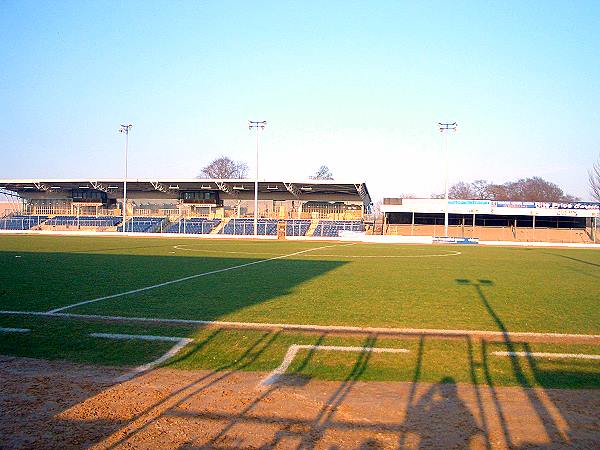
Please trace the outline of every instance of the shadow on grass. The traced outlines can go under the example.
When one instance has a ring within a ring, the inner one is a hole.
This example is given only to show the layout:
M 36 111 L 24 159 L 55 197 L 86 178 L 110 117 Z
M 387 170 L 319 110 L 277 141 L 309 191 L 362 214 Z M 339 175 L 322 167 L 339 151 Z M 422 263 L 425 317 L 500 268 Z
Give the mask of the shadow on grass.
M 258 377 L 237 377 L 238 373 L 251 367 L 267 350 L 275 348 L 277 340 L 284 337 L 278 332 L 257 334 L 237 352 L 230 362 L 199 376 L 138 412 L 117 432 L 100 441 L 101 447 L 112 448 L 144 442 L 168 424 L 183 430 L 196 427 L 207 432 L 194 431 L 192 440 L 178 444 L 182 448 L 241 448 L 251 444 L 241 438 L 244 432 L 261 435 L 260 449 L 278 448 L 296 441 L 295 448 L 323 447 L 332 435 L 351 436 L 362 433 L 352 441 L 351 448 L 376 448 L 389 446 L 389 435 L 395 436 L 397 448 L 436 448 L 463 447 L 471 443 L 490 448 L 498 442 L 498 424 L 491 433 L 488 417 L 495 415 L 505 442 L 508 448 L 527 447 L 521 437 L 514 437 L 509 423 L 511 411 L 506 412 L 506 393 L 498 395 L 490 366 L 487 344 L 484 340 L 482 348 L 482 360 L 478 363 L 471 337 L 465 335 L 467 362 L 476 402 L 469 408 L 454 378 L 448 374 L 432 385 L 420 383 L 426 364 L 426 340 L 437 338 L 425 335 L 419 337 L 411 383 L 406 394 L 394 399 L 399 409 L 406 411 L 402 420 L 385 421 L 385 412 L 374 420 L 363 420 L 359 417 L 349 417 L 345 412 L 344 404 L 354 391 L 359 396 L 362 390 L 356 386 L 371 362 L 371 353 L 365 348 L 378 346 L 378 335 L 367 335 L 362 343 L 364 350 L 358 353 L 353 366 L 345 378 L 335 386 L 330 383 L 323 400 L 312 406 L 315 412 L 298 410 L 296 415 L 269 407 L 283 397 L 293 402 L 303 397 L 302 386 L 279 383 L 260 389 L 256 388 Z M 538 417 L 527 419 L 543 423 L 552 443 L 565 445 L 571 442 L 562 437 L 546 405 L 535 390 L 525 389 L 527 397 Z M 209 344 L 220 337 L 225 330 L 216 329 L 187 353 L 206 352 Z M 307 368 L 315 353 L 306 351 L 297 367 L 297 374 Z M 511 341 L 510 334 L 506 332 L 504 343 L 518 349 L 521 343 Z M 313 344 L 323 344 L 327 334 L 314 336 Z M 478 379 L 478 369 L 483 369 L 485 380 Z M 512 370 L 523 370 L 518 359 Z M 152 373 L 142 383 L 152 385 Z M 482 293 L 492 284 L 485 284 L 479 287 Z M 365 415 L 369 417 L 369 405 L 365 404 Z M 524 386 L 531 386 L 523 373 Z M 348 440 L 338 448 L 349 448 Z M 490 388 L 480 386 L 484 380 Z M 493 402 L 484 404 L 483 397 Z M 273 431 L 262 434 L 265 428 Z M 300 401 L 297 408 L 306 404 Z
M 578 268 L 577 268 L 572 265 L 567 266 L 568 269 L 576 273 L 580 274 L 594 278 L 600 279 L 600 270 L 594 268 L 596 267 L 600 268 L 600 264 L 560 254 L 552 253 L 545 253 L 547 254 L 579 263 Z M 581 267 L 582 264 L 585 267 Z M 585 268 L 587 270 L 581 270 Z
M 0 252 L 0 263 L 6 262 L 0 274 L 0 290 L 6 293 L 0 297 L 0 310 L 25 311 L 45 311 L 99 298 L 140 290 L 64 311 L 145 317 L 178 318 L 213 320 L 243 308 L 289 294 L 297 286 L 345 265 L 347 261 L 307 259 L 281 259 L 266 261 L 264 257 L 252 258 L 123 255 L 67 253 L 30 253 L 18 259 L 14 259 L 14 252 Z
M 567 259 L 573 261 L 583 264 L 592 266 L 600 268 L 600 264 L 573 257 L 555 253 L 545 253 L 547 254 L 561 258 Z
M 541 397 L 547 397 L 547 391 L 542 392 L 547 386 L 544 382 L 552 381 L 556 382 L 557 378 L 571 374 L 548 373 L 544 374 L 536 369 L 537 365 L 532 355 L 527 358 L 530 367 L 533 371 L 535 380 L 543 387 L 533 390 L 533 385 L 526 376 L 525 369 L 519 356 L 511 354 L 520 350 L 521 344 L 526 351 L 530 352 L 529 344 L 514 342 L 507 327 L 494 309 L 483 289 L 494 287 L 493 281 L 484 279 L 473 281 L 465 279 L 456 279 L 458 284 L 472 287 L 488 313 L 504 336 L 503 340 L 511 364 L 512 374 L 525 393 L 531 406 L 534 410 L 547 435 L 554 444 L 567 445 L 570 438 L 565 437 L 557 421 L 559 419 L 549 410 L 548 403 Z M 489 343 L 483 338 L 482 343 L 482 358 L 485 380 L 491 391 L 494 405 L 499 418 L 504 439 L 508 448 L 515 448 L 517 444 L 513 440 L 508 426 L 507 415 L 504 411 L 495 387 L 495 383 L 491 373 L 489 355 Z M 568 414 L 564 412 L 559 414 L 563 418 Z
M 108 437 L 101 445 L 107 448 L 115 448 L 128 443 L 163 419 L 182 418 L 195 423 L 208 420 L 216 429 L 200 448 L 216 448 L 228 446 L 228 437 L 239 424 L 251 427 L 273 427 L 277 429 L 269 439 L 265 439 L 261 448 L 274 448 L 291 440 L 298 440 L 298 448 L 313 448 L 323 441 L 328 433 L 362 431 L 377 436 L 383 432 L 396 436 L 399 448 L 413 447 L 415 436 L 419 439 L 419 446 L 437 448 L 465 445 L 475 439 L 482 440 L 486 448 L 492 447 L 488 408 L 484 407 L 482 391 L 488 389 L 505 444 L 510 448 L 526 447 L 531 445 L 514 437 L 509 424 L 510 414 L 497 390 L 490 359 L 489 342 L 481 341 L 481 361 L 479 364 L 472 338 L 464 335 L 469 376 L 473 385 L 479 420 L 461 398 L 455 379 L 450 376 L 441 377 L 433 386 L 420 384 L 425 364 L 425 346 L 430 336 L 422 335 L 419 339 L 412 381 L 406 398 L 398 397 L 397 402 L 406 410 L 405 419 L 396 422 L 348 420 L 340 414 L 341 408 L 370 364 L 371 353 L 365 348 L 377 346 L 378 335 L 367 335 L 362 344 L 365 349 L 359 353 L 349 374 L 332 390 L 316 413 L 309 418 L 288 417 L 264 412 L 270 401 L 269 397 L 279 390 L 298 388 L 292 384 L 278 383 L 263 390 L 254 391 L 247 386 L 242 386 L 246 396 L 239 409 L 233 412 L 227 410 L 190 412 L 186 404 L 222 382 L 234 380 L 238 372 L 248 368 L 273 346 L 281 334 L 264 332 L 246 345 L 232 361 L 197 377 L 135 414 L 121 431 Z M 536 416 L 533 420 L 541 424 L 553 444 L 567 446 L 575 436 L 564 434 L 557 421 L 556 411 L 551 411 L 547 399 L 552 397 L 552 392 L 530 389 L 534 383 L 528 378 L 523 359 L 512 355 L 509 359 L 512 376 L 521 387 Z M 456 279 L 457 283 L 471 289 L 503 335 L 502 342 L 508 351 L 529 350 L 528 343 L 514 342 L 504 322 L 494 308 L 488 291 L 495 287 L 491 280 Z M 532 357 L 527 362 L 537 383 L 544 388 L 559 376 L 570 376 L 569 372 L 544 371 Z M 224 331 L 217 328 L 202 341 L 195 344 L 170 363 L 175 364 L 195 353 L 205 351 L 208 344 L 219 338 Z M 374 437 L 355 441 L 356 448 L 379 448 L 384 444 Z M 296 376 L 306 369 L 314 357 L 315 350 L 309 350 L 296 370 Z M 295 284 L 289 280 L 280 281 L 277 293 Z M 327 334 L 322 334 L 315 338 L 316 346 L 324 342 Z M 193 448 L 195 443 L 190 441 L 181 448 Z M 306 279 L 307 274 L 299 274 L 294 280 Z M 323 265 L 308 274 L 321 273 Z M 563 418 L 569 416 L 566 412 L 557 410 Z M 477 377 L 480 368 L 483 374 L 483 380 Z M 490 387 L 480 386 L 482 380 Z M 243 307 L 234 302 L 233 307 Z M 293 264 L 300 261 L 285 261 Z
M 178 389 L 162 399 L 148 407 L 132 418 L 131 423 L 136 423 L 140 418 L 142 421 L 129 432 L 122 434 L 118 440 L 107 443 L 106 448 L 116 448 L 125 442 L 146 429 L 161 418 L 169 410 L 175 409 L 198 394 L 216 384 L 232 376 L 238 371 L 243 369 L 256 361 L 264 351 L 268 349 L 277 338 L 281 332 L 271 333 L 268 332 L 263 334 L 242 353 L 236 360 L 229 364 L 219 367 L 216 372 L 211 372 L 198 378 L 192 382 Z M 143 420 L 146 415 L 158 409 L 163 411 L 158 414 L 151 414 L 147 420 Z M 204 343 L 213 337 L 218 333 L 213 333 Z

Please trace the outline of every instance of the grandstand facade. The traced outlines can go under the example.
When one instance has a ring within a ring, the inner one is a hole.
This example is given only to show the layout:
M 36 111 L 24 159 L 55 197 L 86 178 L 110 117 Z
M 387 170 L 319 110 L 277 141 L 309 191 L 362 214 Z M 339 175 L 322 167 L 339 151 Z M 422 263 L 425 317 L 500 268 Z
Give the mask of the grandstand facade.
M 0 219 L 0 229 L 10 230 L 85 231 L 106 231 L 138 233 L 166 233 L 228 235 L 254 235 L 254 180 L 238 179 L 173 179 L 153 180 L 127 179 L 127 203 L 123 205 L 125 183 L 124 179 L 88 180 L 27 179 L 23 180 L 0 180 L 0 191 L 12 200 L 13 205 Z M 364 231 L 363 217 L 371 212 L 371 199 L 365 183 L 343 183 L 325 180 L 312 180 L 303 182 L 264 181 L 258 182 L 258 235 L 275 235 L 279 233 L 289 236 L 316 236 L 337 237 L 341 231 Z
M 452 237 L 477 238 L 484 240 L 517 241 L 570 242 L 593 243 L 599 242 L 598 229 L 600 225 L 600 203 L 586 202 L 537 202 L 452 199 L 448 201 L 449 228 L 448 235 Z M 446 204 L 445 199 L 417 199 L 385 198 L 381 208 L 383 222 L 382 233 L 390 235 L 419 236 L 444 236 Z

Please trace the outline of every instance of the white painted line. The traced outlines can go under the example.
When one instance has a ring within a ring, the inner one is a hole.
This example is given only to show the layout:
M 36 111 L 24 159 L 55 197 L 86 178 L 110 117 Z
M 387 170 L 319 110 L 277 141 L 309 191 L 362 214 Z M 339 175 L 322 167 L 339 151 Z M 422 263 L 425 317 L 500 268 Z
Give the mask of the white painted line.
M 9 315 L 17 315 L 83 319 L 131 322 L 139 322 L 177 324 L 204 326 L 211 326 L 236 329 L 273 330 L 320 332 L 393 335 L 410 335 L 453 336 L 457 337 L 474 336 L 506 338 L 539 338 L 576 339 L 596 341 L 600 339 L 600 335 L 574 334 L 568 334 L 549 332 L 508 332 L 477 330 L 443 329 L 398 328 L 390 327 L 370 327 L 302 324 L 247 322 L 216 321 L 185 319 L 174 319 L 116 316 L 87 314 L 38 312 L 30 311 L 5 311 L 0 310 L 0 314 Z
M 309 252 L 331 247 L 335 247 L 339 245 L 328 245 L 304 250 L 284 255 L 281 255 L 266 259 L 255 261 L 225 268 L 201 273 L 144 287 L 137 289 L 98 298 L 89 300 L 83 301 L 48 311 L 50 313 L 55 313 L 83 305 L 124 296 L 162 287 L 177 283 L 210 275 L 238 269 L 254 265 L 285 258 L 298 255 Z M 342 244 L 346 246 L 350 244 Z
M 31 331 L 30 329 L 20 328 L 14 328 L 0 327 L 0 333 L 27 333 Z
M 114 339 L 129 340 L 138 340 L 157 341 L 174 342 L 178 342 L 184 338 L 178 337 L 169 336 L 151 335 L 133 335 L 129 334 L 107 333 L 91 333 L 90 336 L 94 337 Z
M 181 245 L 176 245 L 172 247 L 177 250 L 208 253 L 233 254 L 254 255 L 271 255 L 282 256 L 281 254 L 269 252 L 255 252 L 233 251 L 214 250 L 208 249 L 201 249 L 187 248 L 187 246 Z
M 281 364 L 277 368 L 272 371 L 261 381 L 260 385 L 268 385 L 277 381 L 287 370 L 300 350 L 319 350 L 330 351 L 353 352 L 378 353 L 409 353 L 408 349 L 386 348 L 363 347 L 351 346 L 334 346 L 312 345 L 303 345 L 293 344 L 288 349 Z
M 421 258 L 438 257 L 457 256 L 463 254 L 459 251 L 447 250 L 441 250 L 447 253 L 416 255 L 356 255 L 334 254 L 311 254 L 306 256 L 315 257 L 329 257 L 352 258 Z M 275 253 L 257 252 L 233 251 L 227 251 L 207 249 L 199 249 L 189 248 L 183 245 L 176 245 L 172 248 L 179 250 L 196 252 L 217 253 L 233 254 L 254 255 L 279 255 Z M 355 243 L 345 245 L 357 245 Z
M 137 367 L 116 379 L 117 382 L 122 382 L 130 379 L 155 367 L 161 364 L 178 353 L 183 348 L 188 344 L 194 341 L 192 340 L 194 339 L 188 338 L 165 336 L 143 335 L 115 334 L 116 333 L 91 333 L 90 336 L 94 337 L 111 339 L 132 340 L 161 341 L 172 342 L 177 342 L 174 346 L 164 354 L 157 359 L 149 363 Z
M 548 358 L 567 359 L 581 359 L 600 360 L 600 355 L 590 354 L 579 354 L 557 353 L 531 352 L 516 352 L 498 351 L 491 354 L 498 356 L 515 356 Z
M 457 256 L 463 254 L 459 251 L 447 251 L 450 253 L 442 254 L 418 255 L 345 255 L 341 254 L 337 255 L 329 254 L 321 254 L 307 255 L 313 257 L 329 257 L 352 258 L 419 258 L 438 257 Z

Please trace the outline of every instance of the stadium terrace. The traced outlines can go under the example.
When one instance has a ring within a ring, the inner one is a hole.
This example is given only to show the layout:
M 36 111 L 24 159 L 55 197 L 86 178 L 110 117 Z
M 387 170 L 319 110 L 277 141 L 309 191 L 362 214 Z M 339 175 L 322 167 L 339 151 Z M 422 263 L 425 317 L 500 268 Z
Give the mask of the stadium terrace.
M 561 203 L 555 202 L 494 201 L 487 200 L 449 199 L 448 204 L 449 237 L 478 238 L 484 240 L 562 242 L 593 243 L 597 242 L 597 231 L 600 214 L 600 203 L 584 202 Z M 415 199 L 385 198 L 381 210 L 383 216 L 385 234 L 419 236 L 426 235 L 437 236 L 444 232 L 446 204 L 444 199 Z

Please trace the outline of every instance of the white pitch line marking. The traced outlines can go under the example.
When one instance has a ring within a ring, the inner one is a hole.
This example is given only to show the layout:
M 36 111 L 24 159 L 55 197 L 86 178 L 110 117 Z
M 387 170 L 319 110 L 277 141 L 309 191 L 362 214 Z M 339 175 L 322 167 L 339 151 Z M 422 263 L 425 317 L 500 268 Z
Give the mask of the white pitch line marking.
M 177 250 L 197 252 L 214 253 L 236 254 L 251 255 L 270 255 L 281 256 L 281 254 L 268 252 L 256 252 L 234 251 L 226 251 L 206 249 L 201 249 L 187 248 L 182 245 L 176 245 L 172 247 Z M 176 252 L 171 252 L 174 253 Z
M 565 359 L 581 359 L 600 360 L 600 355 L 590 354 L 580 354 L 558 353 L 536 352 L 518 352 L 500 351 L 492 352 L 493 355 L 500 356 L 516 356 L 548 358 Z
M 480 330 L 441 329 L 382 327 L 369 327 L 334 325 L 296 324 L 288 323 L 246 322 L 199 320 L 190 319 L 138 317 L 67 313 L 54 313 L 39 311 L 16 311 L 0 310 L 0 315 L 34 316 L 64 318 L 100 320 L 127 322 L 139 322 L 211 326 L 236 329 L 271 330 L 279 330 L 319 332 L 331 332 L 365 334 L 400 335 L 409 335 L 454 336 L 458 337 L 473 336 L 507 338 L 534 338 L 579 339 L 596 341 L 600 339 L 600 335 L 547 332 L 508 332 Z
M 330 257 L 353 258 L 417 258 L 440 257 L 457 256 L 463 254 L 458 251 L 448 251 L 452 253 L 442 254 L 418 255 L 346 255 L 341 254 L 339 255 L 327 254 L 323 254 L 307 255 L 313 257 Z
M 463 254 L 459 251 L 448 250 L 443 254 L 408 255 L 355 255 L 333 254 L 312 254 L 306 256 L 315 257 L 329 257 L 352 258 L 417 258 L 440 257 L 457 256 Z M 184 251 L 215 253 L 237 254 L 248 255 L 279 255 L 275 253 L 259 252 L 229 251 L 225 251 L 206 249 L 202 249 L 186 248 L 186 246 L 180 245 L 175 245 L 173 248 Z M 356 245 L 356 243 L 352 243 L 344 245 Z
M 16 328 L 4 327 L 0 327 L 0 333 L 27 333 L 31 331 L 30 329 L 22 328 Z
M 288 349 L 281 364 L 277 368 L 272 371 L 261 381 L 260 385 L 264 386 L 276 382 L 287 370 L 300 350 L 319 350 L 330 351 L 353 352 L 380 353 L 409 353 L 408 349 L 386 348 L 363 347 L 351 346 L 335 346 L 313 345 L 305 345 L 293 344 Z
M 266 259 L 255 261 L 225 268 L 197 274 L 144 287 L 124 292 L 84 301 L 47 311 L 49 313 L 57 313 L 65 310 L 84 305 L 110 299 L 128 295 L 146 291 L 197 278 L 224 272 L 242 268 L 254 265 L 285 258 L 297 255 L 326 248 L 341 246 L 339 245 L 328 245 L 304 250 L 284 255 L 281 255 Z M 342 244 L 346 246 L 350 244 Z
M 129 340 L 164 341 L 162 342 L 175 342 L 175 345 L 164 354 L 157 359 L 149 363 L 137 367 L 116 379 L 117 382 L 122 382 L 130 379 L 155 367 L 161 364 L 178 353 L 183 348 L 194 340 L 189 338 L 166 336 L 117 334 L 113 333 L 91 333 L 90 336 L 100 338 L 112 339 Z

